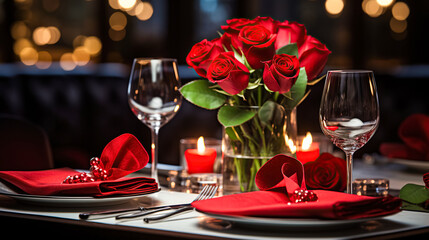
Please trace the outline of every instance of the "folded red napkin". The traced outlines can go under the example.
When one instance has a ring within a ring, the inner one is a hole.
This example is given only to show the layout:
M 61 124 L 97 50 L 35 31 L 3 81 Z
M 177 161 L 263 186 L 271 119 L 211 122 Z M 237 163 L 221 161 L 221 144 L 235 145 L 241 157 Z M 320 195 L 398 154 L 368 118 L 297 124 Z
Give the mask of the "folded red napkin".
M 211 199 L 198 201 L 191 204 L 199 211 L 215 214 L 241 216 L 280 217 L 303 218 L 344 219 L 354 219 L 381 216 L 387 215 L 399 212 L 402 201 L 398 198 L 389 196 L 387 197 L 369 197 L 324 190 L 307 191 L 317 196 L 317 200 L 301 202 L 297 203 L 293 201 L 296 196 L 295 191 L 302 192 L 306 191 L 304 172 L 302 164 L 297 160 L 291 157 L 284 155 L 277 155 L 261 167 L 256 176 L 256 183 L 260 191 L 227 195 Z
M 103 150 L 100 159 L 107 173 L 107 180 L 73 183 L 62 183 L 67 177 L 79 174 L 81 172 L 67 168 L 54 169 L 37 171 L 0 171 L 0 179 L 23 193 L 35 195 L 80 196 L 89 196 L 100 197 L 148 193 L 158 191 L 158 185 L 153 178 L 139 177 L 127 178 L 125 176 L 142 168 L 149 162 L 149 156 L 138 140 L 132 134 L 123 134 L 109 142 Z
M 422 114 L 413 114 L 405 119 L 401 124 L 398 130 L 398 134 L 402 142 L 400 143 L 382 143 L 379 150 L 382 155 L 392 158 L 396 158 L 418 160 L 429 160 L 429 116 Z

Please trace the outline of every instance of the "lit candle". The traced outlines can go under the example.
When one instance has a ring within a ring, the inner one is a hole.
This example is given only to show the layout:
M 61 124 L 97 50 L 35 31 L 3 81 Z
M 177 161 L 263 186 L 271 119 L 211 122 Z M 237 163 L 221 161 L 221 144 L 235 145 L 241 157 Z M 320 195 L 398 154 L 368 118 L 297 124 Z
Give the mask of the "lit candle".
M 297 150 L 296 155 L 297 159 L 303 164 L 307 163 L 308 162 L 316 160 L 319 157 L 320 153 L 319 145 L 317 142 L 313 142 L 311 133 L 307 132 L 307 134 L 304 138 L 301 145 Z
M 185 152 L 185 158 L 187 163 L 188 169 L 188 174 L 197 173 L 212 173 L 215 160 L 217 154 L 215 149 L 211 148 L 206 148 L 204 142 L 204 137 L 199 137 L 197 144 L 197 149 L 187 149 Z

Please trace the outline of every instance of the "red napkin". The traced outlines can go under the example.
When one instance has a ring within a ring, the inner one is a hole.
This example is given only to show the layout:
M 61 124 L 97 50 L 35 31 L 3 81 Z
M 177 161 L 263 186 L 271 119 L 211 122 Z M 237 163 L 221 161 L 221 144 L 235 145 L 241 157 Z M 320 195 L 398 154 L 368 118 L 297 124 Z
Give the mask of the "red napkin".
M 422 114 L 413 114 L 405 119 L 401 124 L 398 130 L 398 134 L 403 143 L 382 143 L 380 146 L 380 153 L 385 156 L 392 158 L 396 158 L 418 160 L 429 160 L 429 116 Z
M 277 217 L 306 218 L 341 219 L 354 219 L 381 216 L 387 215 L 399 212 L 402 201 L 398 198 L 389 196 L 387 197 L 369 197 L 324 190 L 316 190 L 312 191 L 318 196 L 318 201 L 313 201 L 298 203 L 294 203 L 290 199 L 295 190 L 305 189 L 305 178 L 302 164 L 296 159 L 283 155 L 277 155 L 260 168 L 256 176 L 256 183 L 260 190 L 252 192 L 229 195 L 211 199 L 198 201 L 191 204 L 199 211 L 215 214 L 241 216 Z
M 103 150 L 100 160 L 103 164 L 108 173 L 108 180 L 91 182 L 67 184 L 62 181 L 69 176 L 79 174 L 79 172 L 68 168 L 55 169 L 36 171 L 0 171 L 0 179 L 6 182 L 26 194 L 39 195 L 55 195 L 60 196 L 64 195 L 71 196 L 89 196 L 100 197 L 148 193 L 154 192 L 158 190 L 158 185 L 153 178 L 142 177 L 126 178 L 125 176 L 142 168 L 149 162 L 149 156 L 138 140 L 132 134 L 123 134 L 109 142 Z

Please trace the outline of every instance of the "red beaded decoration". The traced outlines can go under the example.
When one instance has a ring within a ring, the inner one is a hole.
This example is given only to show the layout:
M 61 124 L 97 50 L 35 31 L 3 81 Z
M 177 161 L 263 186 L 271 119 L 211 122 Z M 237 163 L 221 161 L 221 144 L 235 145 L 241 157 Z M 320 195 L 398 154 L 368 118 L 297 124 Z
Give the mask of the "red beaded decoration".
M 306 202 L 317 201 L 318 199 L 317 195 L 312 191 L 303 189 L 298 189 L 297 191 L 296 189 L 290 198 L 290 199 L 292 203 L 301 203 Z
M 423 180 L 425 184 L 426 188 L 428 188 L 429 190 L 429 171 L 427 174 L 426 172 L 423 176 Z
M 99 159 L 98 157 L 93 157 L 90 161 L 90 173 L 81 173 L 74 175 L 68 176 L 63 182 L 63 183 L 74 184 L 72 183 L 77 183 L 92 182 L 102 180 L 107 180 L 108 178 L 108 173 L 104 168 L 103 164 Z

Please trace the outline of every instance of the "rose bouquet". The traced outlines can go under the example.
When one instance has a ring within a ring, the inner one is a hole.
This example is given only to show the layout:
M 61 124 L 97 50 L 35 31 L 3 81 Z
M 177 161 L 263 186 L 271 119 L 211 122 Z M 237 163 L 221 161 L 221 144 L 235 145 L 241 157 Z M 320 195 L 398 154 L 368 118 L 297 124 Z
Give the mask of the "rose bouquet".
M 224 153 L 232 159 L 236 174 L 242 191 L 249 191 L 255 188 L 253 181 L 256 172 L 262 164 L 274 155 L 288 152 L 287 139 L 296 138 L 296 134 L 286 134 L 294 129 L 287 125 L 293 124 L 293 112 L 297 105 L 304 100 L 310 91 L 307 87 L 315 84 L 322 78 L 317 78 L 324 69 L 330 52 L 325 45 L 312 36 L 308 35 L 304 25 L 294 22 L 280 22 L 268 17 L 258 17 L 252 20 L 246 19 L 235 19 L 227 20 L 227 25 L 221 26 L 223 31 L 218 38 L 209 41 L 205 39 L 193 46 L 186 59 L 189 66 L 193 68 L 202 79 L 192 81 L 184 85 L 180 90 L 185 99 L 198 106 L 207 109 L 218 109 L 218 119 L 224 128 L 224 146 L 227 140 L 228 149 L 224 149 Z M 239 160 L 244 156 L 251 156 L 250 160 Z

